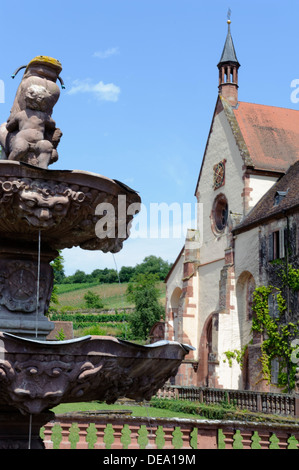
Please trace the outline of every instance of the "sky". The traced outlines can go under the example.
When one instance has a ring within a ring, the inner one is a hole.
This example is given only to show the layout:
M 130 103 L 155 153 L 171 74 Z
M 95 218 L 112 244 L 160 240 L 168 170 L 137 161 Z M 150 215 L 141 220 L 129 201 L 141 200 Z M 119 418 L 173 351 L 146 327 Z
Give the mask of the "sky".
M 195 227 L 195 189 L 218 92 L 218 64 L 227 33 L 227 11 L 231 10 L 231 31 L 238 59 L 241 65 L 239 72 L 239 100 L 295 109 L 299 109 L 298 1 L 241 0 L 98 0 L 41 2 L 33 0 L 16 0 L 12 2 L 1 1 L 1 35 L 2 39 L 0 76 L 4 94 L 0 107 L 0 121 L 5 122 L 8 117 L 22 73 L 13 80 L 11 76 L 17 67 L 25 65 L 36 55 L 48 55 L 61 61 L 63 69 L 61 75 L 66 85 L 54 109 L 52 117 L 64 134 L 58 147 L 59 159 L 50 169 L 84 170 L 122 181 L 140 193 L 143 208 L 136 221 L 132 234 L 118 254 L 86 251 L 76 248 L 63 251 L 66 275 L 73 274 L 78 268 L 90 274 L 95 268 L 134 266 L 149 255 L 159 256 L 170 262 L 174 262 L 183 245 L 187 226 Z M 160 203 L 171 209 L 173 203 L 180 208 L 179 230 L 149 233 L 148 226 L 154 223 L 154 210 Z

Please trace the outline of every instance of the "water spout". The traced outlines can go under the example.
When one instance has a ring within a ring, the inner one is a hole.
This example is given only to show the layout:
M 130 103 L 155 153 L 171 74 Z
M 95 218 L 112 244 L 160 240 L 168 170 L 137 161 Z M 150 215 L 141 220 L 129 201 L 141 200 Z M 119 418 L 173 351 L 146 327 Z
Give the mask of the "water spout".
M 38 335 L 38 319 L 39 307 L 40 287 L 40 264 L 41 244 L 41 232 L 39 229 L 38 236 L 38 257 L 37 276 L 37 284 L 36 303 L 36 321 L 35 336 L 37 339 Z
M 31 449 L 31 443 L 32 427 L 32 414 L 30 414 L 29 417 L 29 430 L 28 445 L 28 449 Z

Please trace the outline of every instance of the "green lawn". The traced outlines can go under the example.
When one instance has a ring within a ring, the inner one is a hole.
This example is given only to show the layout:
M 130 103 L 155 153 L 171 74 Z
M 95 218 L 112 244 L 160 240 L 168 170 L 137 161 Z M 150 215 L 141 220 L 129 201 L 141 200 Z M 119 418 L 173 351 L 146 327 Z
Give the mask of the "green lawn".
M 56 414 L 60 414 L 72 412 L 103 410 L 111 411 L 118 410 L 128 410 L 132 411 L 132 416 L 143 417 L 167 417 L 171 418 L 174 417 L 178 418 L 197 419 L 201 419 L 201 417 L 191 414 L 163 409 L 156 408 L 152 407 L 149 403 L 145 402 L 139 405 L 135 404 L 118 404 L 108 405 L 104 403 L 93 402 L 75 403 L 61 404 L 51 410 Z

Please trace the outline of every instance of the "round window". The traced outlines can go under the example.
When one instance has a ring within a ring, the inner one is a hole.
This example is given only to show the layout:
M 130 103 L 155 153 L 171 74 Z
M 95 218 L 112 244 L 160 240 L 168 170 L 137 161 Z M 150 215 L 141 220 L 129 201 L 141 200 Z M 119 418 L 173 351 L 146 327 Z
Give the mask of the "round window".
M 222 232 L 225 228 L 227 224 L 228 216 L 228 205 L 226 197 L 222 194 L 217 196 L 215 200 L 213 205 L 212 216 L 213 226 L 214 230 L 218 232 Z

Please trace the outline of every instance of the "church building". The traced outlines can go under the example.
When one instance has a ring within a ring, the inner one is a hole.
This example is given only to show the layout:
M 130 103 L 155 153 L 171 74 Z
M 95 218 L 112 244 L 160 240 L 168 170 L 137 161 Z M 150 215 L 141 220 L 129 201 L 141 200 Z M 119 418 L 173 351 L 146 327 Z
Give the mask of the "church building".
M 231 35 L 231 25 L 229 20 L 226 40 L 218 66 L 219 74 L 219 87 L 215 108 L 195 190 L 195 196 L 198 203 L 198 225 L 196 230 L 188 230 L 185 243 L 166 279 L 166 302 L 165 339 L 191 344 L 195 349 L 181 366 L 174 380 L 176 385 L 213 387 L 218 388 L 276 391 L 274 372 L 271 385 L 260 379 L 261 338 L 252 334 L 252 293 L 257 286 L 267 285 L 271 279 L 270 260 L 285 257 L 285 240 L 286 228 L 291 234 L 293 252 L 297 259 L 299 228 L 299 204 L 298 191 L 299 161 L 299 111 L 295 110 L 239 101 L 238 96 L 238 72 L 240 67 Z M 242 368 L 237 360 L 229 360 L 234 351 L 246 350 Z

